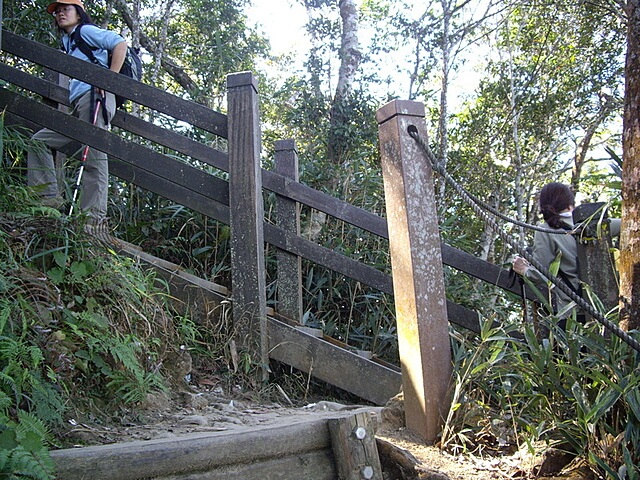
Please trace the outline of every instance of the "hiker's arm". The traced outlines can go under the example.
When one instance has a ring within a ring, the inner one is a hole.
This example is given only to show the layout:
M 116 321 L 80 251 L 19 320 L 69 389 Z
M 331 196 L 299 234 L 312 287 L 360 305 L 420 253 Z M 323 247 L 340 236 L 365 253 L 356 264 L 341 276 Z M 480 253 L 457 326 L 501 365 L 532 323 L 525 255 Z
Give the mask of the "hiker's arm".
M 110 70 L 114 71 L 118 73 L 120 70 L 125 60 L 127 49 L 127 45 L 126 41 L 122 41 L 115 46 L 112 51 L 112 55 L 111 59 Z

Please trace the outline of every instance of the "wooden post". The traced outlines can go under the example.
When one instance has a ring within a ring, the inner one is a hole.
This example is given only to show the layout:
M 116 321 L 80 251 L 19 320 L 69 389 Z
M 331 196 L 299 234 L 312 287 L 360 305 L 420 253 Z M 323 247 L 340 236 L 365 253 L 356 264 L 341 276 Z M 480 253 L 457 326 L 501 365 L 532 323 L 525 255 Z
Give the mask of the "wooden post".
M 427 137 L 423 103 L 395 100 L 378 109 L 377 116 L 386 202 L 398 337 L 403 380 L 406 424 L 408 428 L 423 437 L 427 443 L 433 443 L 441 429 L 442 421 L 449 408 L 448 388 L 452 369 L 440 241 L 431 166 L 418 144 L 407 132 L 411 125 L 425 141 Z
M 328 420 L 329 431 L 331 435 L 331 442 L 339 480 L 359 480 L 366 479 L 383 480 L 382 470 L 378 453 L 374 430 L 372 424 L 370 413 L 362 412 L 349 417 Z
M 278 313 L 297 322 L 301 321 L 303 312 L 302 301 L 302 289 L 301 258 L 288 252 L 278 249 L 276 254 L 277 262 L 277 309 Z M 275 172 L 295 182 L 299 181 L 298 160 L 295 142 L 291 140 L 280 140 L 275 142 Z M 298 203 L 277 194 L 276 199 L 276 224 L 288 233 L 286 235 L 300 236 L 300 211 Z
M 65 188 L 65 178 L 64 165 L 66 162 L 66 155 L 61 152 L 55 151 L 54 154 L 54 163 L 56 170 L 56 175 L 59 191 L 63 192 Z M 56 83 L 60 86 L 68 90 L 69 88 L 69 77 L 49 69 L 45 67 L 44 72 L 44 78 L 52 83 Z M 69 109 L 66 105 L 60 104 L 48 99 L 44 99 L 44 103 L 50 106 L 54 107 L 63 112 L 68 113 Z
M 591 203 L 579 205 L 573 212 L 574 225 L 582 225 L 575 236 L 577 244 L 579 273 L 580 280 L 586 284 L 600 300 L 607 311 L 609 311 L 618 305 L 619 295 L 618 279 L 613 257 L 611 253 L 612 246 L 611 233 L 611 221 L 607 215 L 605 203 Z M 583 297 L 588 300 L 587 295 L 583 288 Z
M 227 75 L 229 178 L 229 202 L 230 208 L 233 317 L 237 342 L 241 349 L 251 355 L 252 363 L 261 366 L 263 382 L 268 379 L 268 342 L 266 320 L 266 288 L 263 233 L 264 211 L 260 160 L 261 138 L 259 119 L 257 82 L 252 73 L 243 72 Z

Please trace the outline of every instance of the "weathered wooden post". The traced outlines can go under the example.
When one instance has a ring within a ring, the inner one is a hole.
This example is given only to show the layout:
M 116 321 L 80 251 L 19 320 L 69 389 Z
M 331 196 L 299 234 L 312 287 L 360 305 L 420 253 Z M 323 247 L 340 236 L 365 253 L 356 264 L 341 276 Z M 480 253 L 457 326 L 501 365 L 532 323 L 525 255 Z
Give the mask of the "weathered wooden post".
M 58 151 L 54 151 L 54 163 L 56 170 L 56 175 L 59 191 L 64 191 L 65 185 L 65 178 L 64 165 L 66 161 L 66 155 Z M 52 83 L 56 83 L 60 86 L 68 90 L 69 86 L 69 77 L 49 69 L 45 68 L 44 73 L 44 78 Z M 66 105 L 61 104 L 45 98 L 44 103 L 63 112 L 68 113 L 69 109 Z M 1 6 L 1 0 L 0 1 L 0 8 Z
M 259 119 L 257 82 L 251 71 L 227 75 L 229 178 L 229 200 L 230 208 L 233 317 L 237 342 L 242 349 L 251 355 L 252 362 L 261 366 L 263 382 L 268 379 L 268 342 L 266 316 L 266 290 L 263 229 L 264 213 L 260 159 L 261 145 L 261 133 Z
M 276 254 L 277 262 L 277 309 L 280 314 L 297 322 L 301 322 L 302 314 L 301 257 L 279 249 Z M 291 140 L 280 140 L 275 142 L 275 172 L 295 182 L 299 181 L 298 160 L 295 142 Z M 299 205 L 293 200 L 276 195 L 276 222 L 278 226 L 286 231 L 287 235 L 300 236 L 300 214 Z
M 402 371 L 406 426 L 423 437 L 427 443 L 433 443 L 440 431 L 449 407 L 448 391 L 452 369 L 439 231 L 431 165 L 417 143 L 408 133 L 409 127 L 414 128 L 423 139 L 427 139 L 424 105 L 416 102 L 395 100 L 378 109 L 377 115 L 389 234 L 398 338 Z
M 619 295 L 619 289 L 617 275 L 613 257 L 611 252 L 612 246 L 612 220 L 608 218 L 605 203 L 591 203 L 579 205 L 573 212 L 574 225 L 580 225 L 575 236 L 577 244 L 579 273 L 580 280 L 586 284 L 600 300 L 607 311 L 609 311 L 618 305 Z M 588 296 L 583 292 L 583 297 L 588 301 Z M 619 227 L 618 225 L 616 234 L 619 235 Z
M 374 425 L 368 412 L 362 412 L 349 417 L 337 418 L 328 420 L 328 425 L 331 437 L 331 443 L 339 480 L 361 480 L 365 479 L 382 480 L 383 475 L 375 437 Z

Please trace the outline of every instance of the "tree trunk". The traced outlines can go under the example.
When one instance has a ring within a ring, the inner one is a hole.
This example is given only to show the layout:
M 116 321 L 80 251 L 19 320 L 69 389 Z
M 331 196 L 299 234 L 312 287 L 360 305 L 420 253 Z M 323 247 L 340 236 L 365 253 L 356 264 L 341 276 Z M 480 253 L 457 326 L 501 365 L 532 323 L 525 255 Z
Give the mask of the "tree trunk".
M 358 12 L 355 0 L 339 0 L 339 7 L 342 24 L 340 55 L 340 66 L 336 90 L 330 114 L 330 125 L 328 143 L 328 154 L 330 161 L 337 165 L 342 164 L 342 155 L 345 145 L 343 135 L 338 133 L 344 131 L 342 127 L 348 120 L 348 115 L 342 107 L 352 90 L 355 77 L 363 54 L 359 51 L 358 32 Z
M 448 123 L 448 90 L 450 79 L 451 58 L 453 46 L 451 38 L 451 23 L 455 7 L 449 0 L 441 0 L 441 6 L 443 11 L 442 26 L 442 39 L 441 43 L 442 53 L 442 72 L 440 102 L 440 110 L 438 130 L 439 144 L 439 161 L 444 168 L 447 168 L 449 150 Z M 439 205 L 445 205 L 446 182 L 441 181 L 439 185 L 438 200 Z
M 156 85 L 159 77 L 162 64 L 162 60 L 164 55 L 164 50 L 167 40 L 167 35 L 171 13 L 174 1 L 172 0 L 166 0 L 164 8 L 164 13 L 162 17 L 162 24 L 156 50 L 154 54 L 155 58 L 153 70 L 151 76 L 151 81 L 153 85 Z
M 627 5 L 628 22 L 626 63 L 625 68 L 625 89 L 623 131 L 622 225 L 621 232 L 620 273 L 620 327 L 626 331 L 640 328 L 640 236 L 638 232 L 640 228 L 640 113 L 637 108 L 640 103 L 640 9 L 639 0 L 628 0 Z
M 355 0 L 339 0 L 340 15 L 342 20 L 342 37 L 340 53 L 341 62 L 339 70 L 339 76 L 335 96 L 337 100 L 342 99 L 351 92 L 356 73 L 360 63 L 362 55 L 359 50 L 358 29 L 358 13 Z
M 132 20 L 133 20 L 131 28 L 132 43 L 131 47 L 135 49 L 140 49 L 140 34 L 141 30 L 140 17 L 140 0 L 135 1 L 131 2 L 132 12 Z
M 574 159 L 574 165 L 572 171 L 572 175 L 571 184 L 574 192 L 578 192 L 582 174 L 582 170 L 587 160 L 587 156 L 590 150 L 592 140 L 598 129 L 611 113 L 620 106 L 613 97 L 601 93 L 601 101 L 599 111 L 592 120 L 586 123 L 586 128 L 584 138 L 579 142 Z

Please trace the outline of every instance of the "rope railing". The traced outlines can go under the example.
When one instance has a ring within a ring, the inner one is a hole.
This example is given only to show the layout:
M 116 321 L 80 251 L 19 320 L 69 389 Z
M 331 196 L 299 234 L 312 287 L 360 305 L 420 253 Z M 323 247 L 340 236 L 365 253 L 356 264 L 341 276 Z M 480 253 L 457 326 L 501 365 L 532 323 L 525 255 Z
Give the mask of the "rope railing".
M 537 225 L 530 224 L 511 217 L 499 211 L 494 207 L 481 200 L 463 187 L 458 185 L 474 203 L 483 209 L 491 213 L 497 217 L 511 224 L 531 230 L 546 233 L 558 235 L 569 235 L 574 233 L 574 231 L 561 230 L 548 228 Z M 435 156 L 431 153 L 431 154 L 435 160 Z M 435 167 L 433 169 L 437 171 Z
M 474 197 L 455 181 L 437 159 L 424 139 L 419 134 L 416 126 L 409 126 L 408 133 L 418 144 L 436 172 L 440 174 L 449 185 L 454 188 L 464 201 L 468 203 L 475 213 L 492 228 L 505 243 L 514 249 L 517 253 L 531 264 L 544 276 L 571 299 L 583 311 L 595 319 L 602 325 L 634 349 L 640 353 L 640 343 L 617 325 L 608 319 L 574 291 L 563 281 L 554 275 L 515 240 L 500 228 L 496 221 L 487 214 Z

